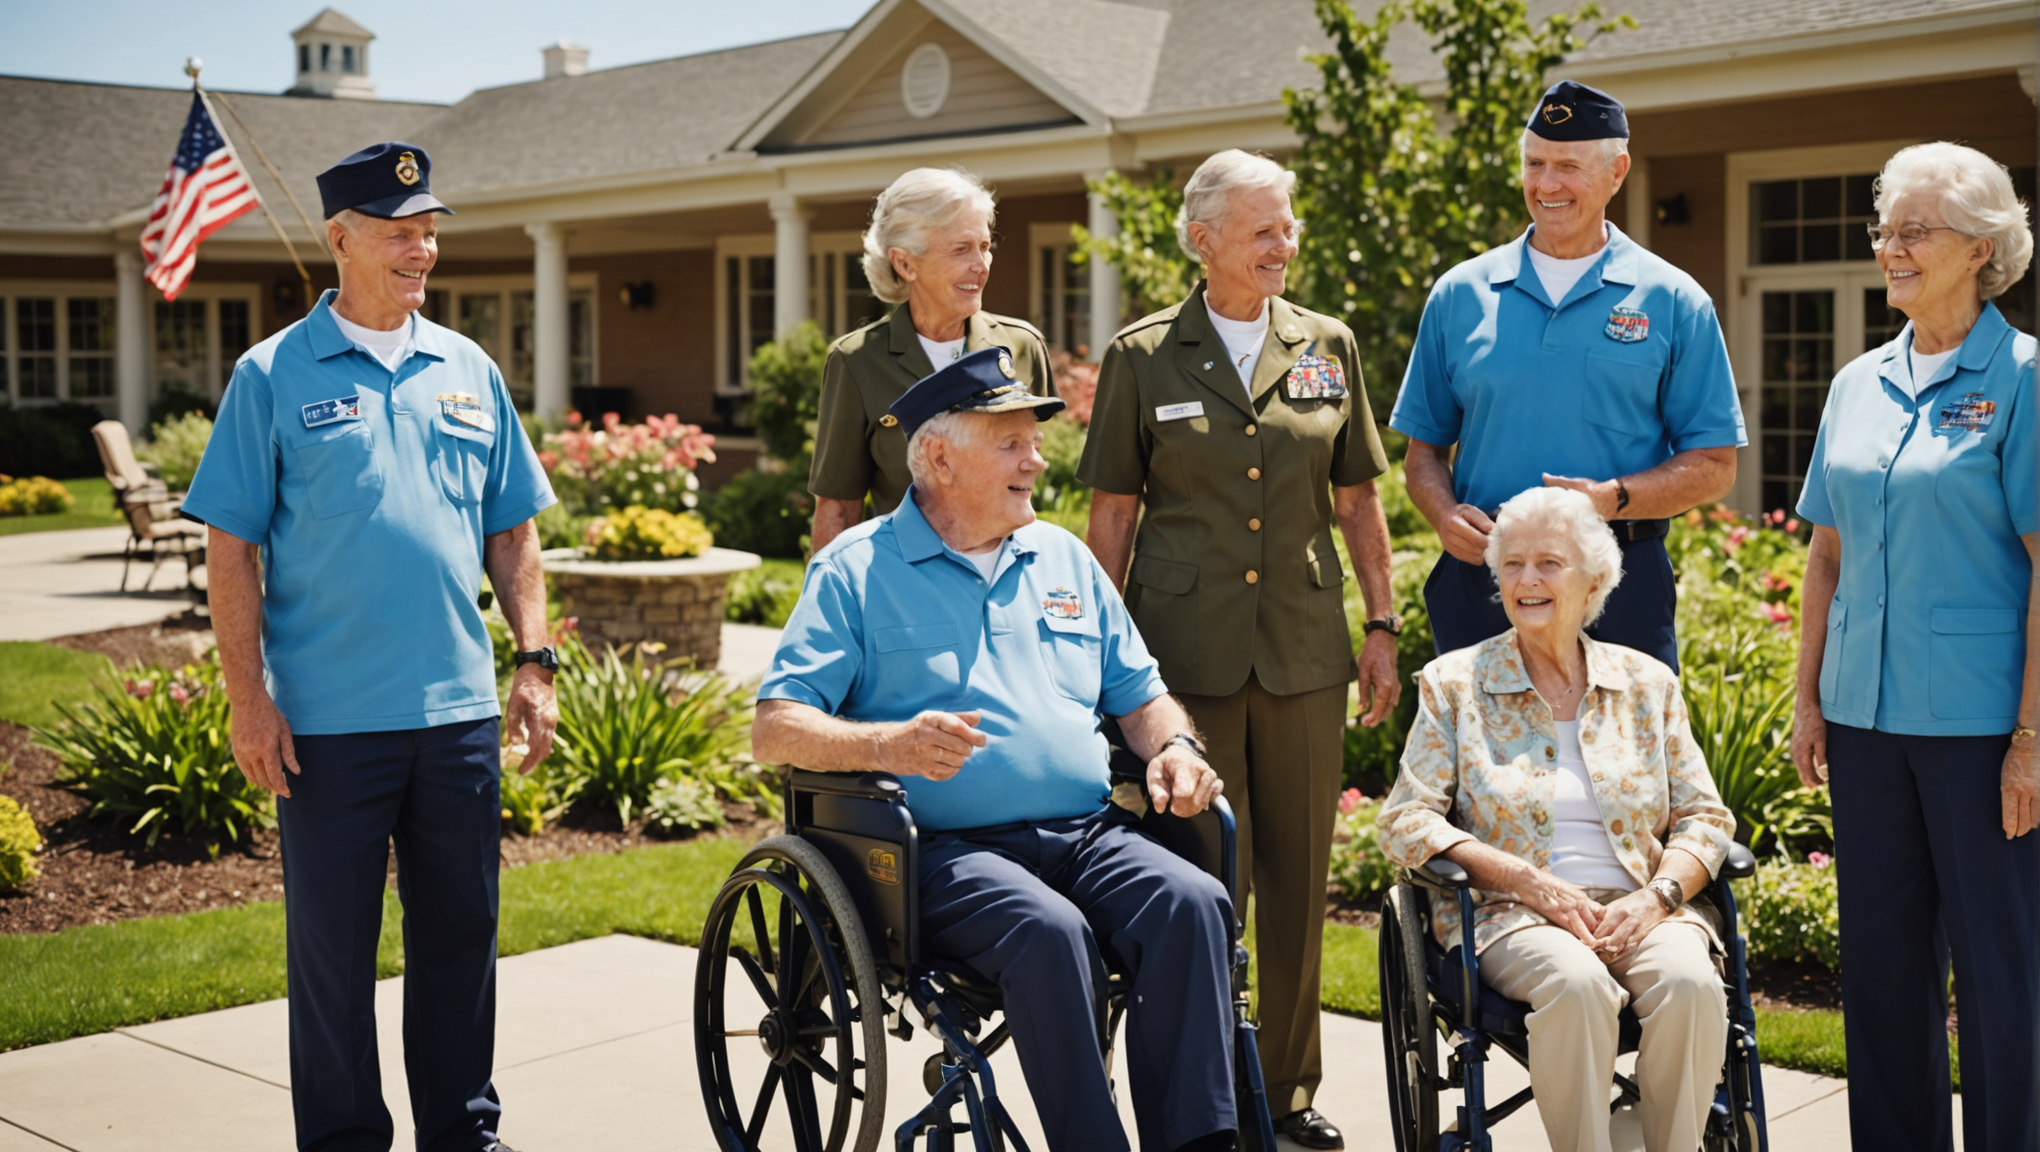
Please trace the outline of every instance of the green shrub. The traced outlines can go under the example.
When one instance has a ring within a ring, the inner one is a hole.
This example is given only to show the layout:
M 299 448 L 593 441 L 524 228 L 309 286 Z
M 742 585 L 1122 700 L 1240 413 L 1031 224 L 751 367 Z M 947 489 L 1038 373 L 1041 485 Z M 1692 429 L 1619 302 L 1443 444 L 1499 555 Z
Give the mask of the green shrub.
M 1065 414 L 1047 420 L 1042 427 L 1044 439 L 1040 450 L 1048 466 L 1035 482 L 1034 498 L 1038 508 L 1065 508 L 1080 500 L 1088 507 L 1089 489 L 1077 479 L 1077 470 L 1087 438 L 1087 428 Z
M 67 511 L 74 505 L 75 499 L 61 483 L 43 476 L 35 476 L 14 480 L 0 475 L 0 516 L 25 516 L 49 514 Z
M 541 549 L 580 548 L 586 543 L 588 528 L 596 517 L 576 515 L 568 511 L 564 503 L 556 503 L 539 512 L 534 519 Z
M 193 410 L 152 426 L 150 439 L 135 448 L 138 458 L 156 465 L 166 486 L 173 491 L 182 491 L 188 488 L 202 457 L 213 428 L 213 421 L 202 411 Z
M 35 855 L 43 845 L 32 816 L 12 797 L 0 795 L 0 891 L 19 891 L 40 875 L 40 867 Z
M 660 560 L 700 556 L 713 545 L 713 535 L 700 518 L 692 513 L 677 514 L 660 509 L 634 505 L 615 513 L 596 518 L 587 528 L 587 550 L 594 558 L 612 561 Z
M 1804 864 L 1778 859 L 1762 861 L 1754 877 L 1731 882 L 1751 958 L 1781 962 L 1813 962 L 1838 970 L 1841 963 L 1838 928 L 1837 877 L 1831 858 L 1815 851 Z
M 1378 896 L 1396 882 L 1398 868 L 1381 849 L 1377 820 L 1381 801 L 1364 797 L 1357 788 L 1348 788 L 1340 798 L 1330 862 L 1330 887 L 1347 900 L 1367 900 Z
M 828 342 L 818 326 L 806 320 L 783 337 L 760 347 L 753 355 L 748 375 L 753 389 L 753 420 L 768 455 L 787 462 L 802 461 L 801 475 L 806 476 L 805 460 L 814 438 Z
M 152 428 L 191 413 L 198 413 L 210 420 L 216 415 L 216 408 L 212 401 L 202 395 L 174 387 L 167 387 L 150 403 L 146 421 Z
M 700 780 L 683 776 L 667 777 L 652 789 L 646 809 L 647 825 L 667 834 L 698 830 L 723 826 L 727 818 L 714 788 Z
M 1788 844 L 1810 840 L 1821 845 L 1832 844 L 1832 817 L 1825 790 L 1805 789 L 1790 761 L 1790 734 L 1794 688 L 1761 679 L 1754 672 L 1724 673 L 1719 665 L 1699 665 L 1687 668 L 1681 681 L 1695 743 L 1704 756 L 1723 801 L 1737 821 L 1737 838 L 1762 854 L 1782 840 Z
M 724 547 L 753 552 L 763 556 L 798 559 L 804 556 L 815 505 L 807 489 L 809 470 L 805 457 L 781 471 L 746 470 L 703 499 L 702 515 Z
M 61 479 L 100 476 L 104 470 L 89 429 L 105 417 L 101 410 L 92 404 L 73 402 L 44 405 L 9 407 L 0 401 L 0 471 L 20 475 L 44 475 Z
M 801 589 L 799 582 L 785 580 L 769 574 L 763 568 L 739 572 L 731 579 L 726 596 L 724 619 L 729 622 L 755 624 L 778 628 L 783 628 L 798 600 Z
M 581 781 L 570 772 L 561 770 L 558 751 L 528 774 L 519 774 L 518 767 L 523 755 L 505 750 L 502 767 L 500 791 L 503 820 L 514 833 L 529 836 L 537 835 L 567 812 L 579 794 Z
M 57 753 L 60 780 L 93 802 L 87 814 L 127 821 L 130 834 L 145 834 L 151 848 L 165 832 L 202 836 L 215 855 L 224 841 L 244 840 L 255 828 L 274 824 L 271 795 L 246 779 L 235 765 L 230 744 L 229 710 L 216 655 L 176 670 L 148 668 L 122 684 L 96 686 L 95 699 L 76 706 L 56 704 L 65 721 L 51 731 L 38 731 L 35 741 Z

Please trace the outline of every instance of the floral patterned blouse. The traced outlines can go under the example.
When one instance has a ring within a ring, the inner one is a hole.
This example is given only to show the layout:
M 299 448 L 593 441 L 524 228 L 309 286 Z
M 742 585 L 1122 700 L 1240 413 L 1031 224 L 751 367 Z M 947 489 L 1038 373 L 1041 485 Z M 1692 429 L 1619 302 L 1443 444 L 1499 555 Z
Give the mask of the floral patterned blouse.
M 1402 758 L 1400 774 L 1378 816 L 1384 852 L 1397 863 L 1413 868 L 1458 843 L 1474 839 L 1548 870 L 1553 849 L 1557 730 L 1551 709 L 1531 684 L 1513 629 L 1477 645 L 1443 655 L 1426 666 L 1418 677 L 1419 709 Z M 1714 875 L 1725 858 L 1736 826 L 1692 737 L 1678 678 L 1665 664 L 1641 652 L 1584 637 L 1588 689 L 1578 709 L 1580 746 L 1617 860 L 1641 887 L 1654 876 L 1665 848 L 1675 846 L 1690 852 Z M 1475 946 L 1480 952 L 1507 933 L 1547 922 L 1541 914 L 1500 894 L 1476 891 Z M 1460 931 L 1457 901 L 1434 899 L 1434 925 L 1442 945 L 1456 945 Z M 1689 906 L 1675 916 L 1714 931 L 1705 918 Z

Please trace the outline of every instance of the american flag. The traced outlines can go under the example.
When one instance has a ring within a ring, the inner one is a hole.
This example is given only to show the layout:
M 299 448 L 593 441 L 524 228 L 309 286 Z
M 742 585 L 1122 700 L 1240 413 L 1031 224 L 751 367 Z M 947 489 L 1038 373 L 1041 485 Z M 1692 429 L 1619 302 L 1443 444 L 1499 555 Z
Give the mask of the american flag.
M 140 241 L 147 263 L 145 276 L 173 301 L 190 279 L 199 243 L 232 220 L 255 209 L 261 203 L 246 170 L 215 125 L 202 98 L 195 92 L 180 144 L 156 198 Z

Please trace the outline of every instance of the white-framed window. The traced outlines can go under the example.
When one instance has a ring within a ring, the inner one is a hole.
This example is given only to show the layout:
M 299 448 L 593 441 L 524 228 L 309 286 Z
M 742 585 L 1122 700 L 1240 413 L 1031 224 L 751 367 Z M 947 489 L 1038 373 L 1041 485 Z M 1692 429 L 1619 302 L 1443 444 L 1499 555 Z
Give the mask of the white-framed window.
M 112 405 L 115 397 L 116 291 L 113 282 L 0 282 L 0 395 L 18 404 L 54 403 L 68 400 Z
M 718 395 L 735 396 L 749 392 L 748 366 L 754 352 L 775 337 L 775 240 L 772 234 L 744 234 L 719 238 L 716 249 L 716 378 Z M 830 340 L 883 316 L 891 306 L 875 298 L 861 265 L 862 241 L 857 232 L 812 233 L 809 239 L 809 315 Z
M 422 311 L 426 318 L 459 332 L 479 344 L 499 366 L 515 406 L 528 411 L 534 399 L 535 299 L 532 275 L 433 276 Z M 569 273 L 568 285 L 569 387 L 594 385 L 599 379 L 598 330 L 596 307 L 599 278 L 595 272 Z
M 1075 263 L 1072 258 L 1076 250 L 1071 223 L 1031 223 L 1029 230 L 1031 319 L 1044 335 L 1049 346 L 1077 354 L 1081 348 L 1087 351 L 1090 337 L 1091 301 L 1088 265 Z
M 175 390 L 215 402 L 222 396 L 240 356 L 260 339 L 260 288 L 256 284 L 190 283 L 175 301 L 167 301 L 151 290 L 147 294 L 152 315 L 147 350 L 152 396 Z

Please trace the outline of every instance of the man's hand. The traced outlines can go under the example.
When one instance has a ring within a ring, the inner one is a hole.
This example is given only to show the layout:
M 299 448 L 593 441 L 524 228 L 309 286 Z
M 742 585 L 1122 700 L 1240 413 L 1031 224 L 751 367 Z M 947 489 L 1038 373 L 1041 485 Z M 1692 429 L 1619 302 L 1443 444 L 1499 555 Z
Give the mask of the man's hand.
M 1181 743 L 1170 743 L 1148 763 L 1147 784 L 1152 808 L 1157 811 L 1167 811 L 1179 817 L 1193 816 L 1207 808 L 1214 797 L 1222 792 L 1223 784 L 1209 764 Z
M 528 775 L 544 761 L 551 751 L 558 717 L 552 673 L 535 664 L 525 664 L 517 668 L 513 676 L 504 717 L 504 728 L 512 746 L 522 745 L 526 749 L 519 767 L 519 775 Z
M 1825 722 L 1817 701 L 1810 701 L 1803 692 L 1795 705 L 1795 716 L 1790 748 L 1790 755 L 1801 782 L 1807 788 L 1816 789 L 1828 783 L 1829 767 Z
M 2035 738 L 2015 736 L 2004 758 L 2001 776 L 2001 794 L 2003 829 L 2008 840 L 2030 833 L 2040 822 L 2040 757 L 2036 757 Z
M 1368 705 L 1371 692 L 1371 705 L 1359 718 L 1363 727 L 1374 728 L 1391 713 L 1399 699 L 1401 689 L 1396 638 L 1385 631 L 1376 630 L 1366 635 L 1359 661 L 1360 704 Z
M 1618 506 L 1620 485 L 1616 480 L 1596 481 L 1543 473 L 1542 478 L 1544 486 L 1570 489 L 1588 495 L 1596 512 L 1605 520 L 1616 520 L 1620 513 Z
M 892 725 L 880 738 L 878 759 L 881 770 L 898 775 L 916 775 L 942 782 L 955 776 L 971 753 L 987 744 L 989 738 L 977 729 L 983 715 L 977 710 L 956 713 L 928 710 L 907 721 Z
M 291 795 L 285 770 L 292 774 L 301 774 L 289 725 L 266 692 L 258 690 L 242 700 L 232 701 L 230 742 L 236 763 L 248 780 L 260 787 L 287 798 Z
M 1669 915 L 1655 892 L 1646 887 L 1630 893 L 1605 906 L 1597 932 L 1598 939 L 1588 943 L 1603 961 L 1611 963 L 1629 954 L 1660 923 Z
M 1494 527 L 1492 519 L 1477 507 L 1460 503 L 1445 518 L 1439 526 L 1440 541 L 1446 552 L 1465 563 L 1484 567 L 1486 563 L 1485 553 L 1489 535 Z

